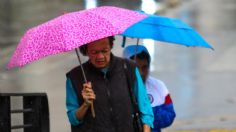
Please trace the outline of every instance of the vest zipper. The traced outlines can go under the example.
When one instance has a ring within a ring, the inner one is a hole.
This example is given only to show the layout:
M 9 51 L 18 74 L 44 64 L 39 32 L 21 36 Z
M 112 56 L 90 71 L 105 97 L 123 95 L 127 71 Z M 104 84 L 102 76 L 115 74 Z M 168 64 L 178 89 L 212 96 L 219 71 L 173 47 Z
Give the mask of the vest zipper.
M 106 74 L 104 74 L 104 78 L 106 85 L 106 90 L 109 102 L 110 110 L 111 114 L 113 110 L 111 106 L 111 95 L 110 91 L 108 87 L 108 80 L 106 76 Z
M 106 85 L 106 89 L 108 98 L 109 105 L 110 109 L 109 107 L 111 117 L 111 121 L 116 132 L 117 130 L 117 128 L 115 127 L 117 127 L 114 120 L 113 115 L 113 111 L 111 99 L 111 95 L 110 90 L 108 86 L 108 80 L 106 76 L 106 74 L 104 74 L 104 77 Z

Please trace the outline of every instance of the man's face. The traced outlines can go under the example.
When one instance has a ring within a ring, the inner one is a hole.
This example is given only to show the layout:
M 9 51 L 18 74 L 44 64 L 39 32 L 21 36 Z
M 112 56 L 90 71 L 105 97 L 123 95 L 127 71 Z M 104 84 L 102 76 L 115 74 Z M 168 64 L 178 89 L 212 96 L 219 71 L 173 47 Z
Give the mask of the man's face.
M 104 68 L 108 66 L 110 61 L 111 48 L 109 43 L 109 39 L 107 38 L 103 38 L 105 39 L 102 39 L 89 43 L 87 49 L 87 54 L 89 58 L 91 63 L 97 68 Z
M 149 73 L 149 67 L 147 59 L 142 59 L 136 58 L 136 63 L 140 73 L 143 80 L 144 81 L 146 81 L 147 77 Z

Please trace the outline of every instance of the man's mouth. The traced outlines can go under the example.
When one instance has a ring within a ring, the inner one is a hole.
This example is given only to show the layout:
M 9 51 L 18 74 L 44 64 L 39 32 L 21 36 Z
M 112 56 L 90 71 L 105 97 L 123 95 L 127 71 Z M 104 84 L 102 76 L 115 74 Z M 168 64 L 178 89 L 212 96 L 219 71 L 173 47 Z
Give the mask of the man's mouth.
M 96 63 L 100 65 L 105 63 L 105 61 L 96 61 Z

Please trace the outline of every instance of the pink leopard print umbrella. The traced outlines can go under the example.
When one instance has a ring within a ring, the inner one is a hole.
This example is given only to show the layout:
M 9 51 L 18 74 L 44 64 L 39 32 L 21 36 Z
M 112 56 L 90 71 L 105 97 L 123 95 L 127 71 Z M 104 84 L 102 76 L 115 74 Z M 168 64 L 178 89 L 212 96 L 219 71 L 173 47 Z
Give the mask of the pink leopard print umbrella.
M 90 42 L 106 37 L 116 35 L 121 33 L 130 26 L 135 23 L 147 17 L 148 16 L 133 11 L 122 8 L 107 6 L 90 9 L 65 14 L 42 24 L 32 28 L 27 31 L 22 38 L 15 51 L 7 66 L 8 70 L 15 67 L 21 67 L 29 63 L 40 59 L 47 56 L 69 51 L 79 47 Z

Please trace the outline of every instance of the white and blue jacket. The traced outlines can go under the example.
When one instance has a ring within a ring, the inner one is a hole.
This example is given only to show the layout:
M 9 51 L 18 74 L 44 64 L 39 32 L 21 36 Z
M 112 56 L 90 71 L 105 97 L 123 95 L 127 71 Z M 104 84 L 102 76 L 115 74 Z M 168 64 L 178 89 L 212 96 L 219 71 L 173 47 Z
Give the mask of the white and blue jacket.
M 149 76 L 146 81 L 145 83 L 148 96 L 153 110 L 154 116 L 154 124 L 153 122 L 154 127 L 152 130 L 152 132 L 160 132 L 162 127 L 163 128 L 170 126 L 173 122 L 176 116 L 171 98 L 168 90 L 165 84 L 161 81 L 150 76 Z

